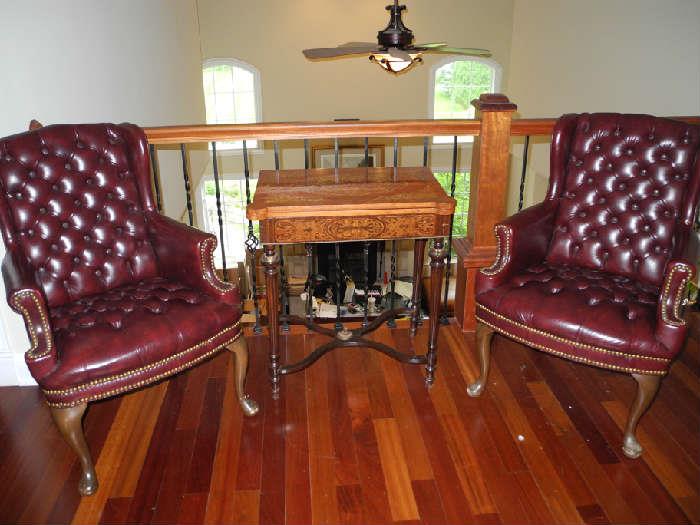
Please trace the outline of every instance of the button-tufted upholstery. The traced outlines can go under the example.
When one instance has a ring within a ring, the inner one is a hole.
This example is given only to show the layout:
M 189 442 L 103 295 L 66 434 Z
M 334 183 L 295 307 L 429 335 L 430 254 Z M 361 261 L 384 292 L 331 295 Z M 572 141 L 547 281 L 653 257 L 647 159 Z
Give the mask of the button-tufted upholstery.
M 66 407 L 111 395 L 147 384 L 197 363 L 239 337 L 240 298 L 236 287 L 218 280 L 211 262 L 217 239 L 159 215 L 153 201 L 146 139 L 141 130 L 131 124 L 53 125 L 0 140 L 0 224 L 8 253 L 2 266 L 10 305 L 24 317 L 32 345 L 25 359 L 51 406 Z
M 477 346 L 480 357 L 481 376 L 467 388 L 470 396 L 480 396 L 488 378 L 491 337 L 496 332 L 540 350 L 586 364 L 631 373 L 639 386 L 624 431 L 622 452 L 629 458 L 638 458 L 643 451 L 635 435 L 638 420 L 651 403 L 659 387 L 660 379 L 683 346 L 687 329 L 680 312 L 687 283 L 694 278 L 698 255 L 698 240 L 693 228 L 700 192 L 700 127 L 646 115 L 607 114 L 564 115 L 555 125 L 550 156 L 550 185 L 544 201 L 512 216 L 496 226 L 498 257 L 491 267 L 482 269 L 476 278 Z
M 477 280 L 477 319 L 500 332 L 547 352 L 598 366 L 636 373 L 663 374 L 682 346 L 686 330 L 679 311 L 684 286 L 694 273 L 695 261 L 685 255 L 696 211 L 700 186 L 700 128 L 679 122 L 645 115 L 583 114 L 562 116 L 555 128 L 551 153 L 550 187 L 544 202 L 511 217 L 496 227 L 500 256 L 492 267 L 482 270 Z

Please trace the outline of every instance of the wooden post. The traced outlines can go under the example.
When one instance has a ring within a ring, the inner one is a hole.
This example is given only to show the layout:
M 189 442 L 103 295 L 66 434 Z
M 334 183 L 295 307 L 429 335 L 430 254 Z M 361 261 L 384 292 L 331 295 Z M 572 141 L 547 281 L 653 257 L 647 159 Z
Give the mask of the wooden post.
M 482 94 L 479 99 L 472 102 L 476 109 L 476 116 L 481 122 L 481 131 L 474 141 L 470 177 L 470 194 L 467 237 L 454 240 L 454 247 L 458 257 L 455 308 L 455 315 L 463 331 L 472 331 L 476 330 L 475 309 L 475 279 L 479 269 L 490 264 L 496 257 L 496 242 L 493 229 L 495 224 L 505 217 L 509 176 L 510 133 L 512 114 L 518 108 L 503 94 Z

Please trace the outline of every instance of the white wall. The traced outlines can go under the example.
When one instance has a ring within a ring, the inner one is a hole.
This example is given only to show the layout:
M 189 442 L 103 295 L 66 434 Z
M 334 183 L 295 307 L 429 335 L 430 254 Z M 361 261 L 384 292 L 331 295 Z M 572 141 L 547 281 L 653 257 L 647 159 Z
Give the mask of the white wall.
M 3 73 L 0 94 L 3 105 L 0 115 L 0 137 L 25 130 L 30 119 L 35 118 L 45 124 L 71 122 L 131 122 L 145 126 L 204 122 L 204 112 L 201 82 L 201 58 L 194 0 L 48 0 L 16 1 L 6 0 L 1 3 L 0 32 L 0 69 Z M 26 383 L 31 381 L 22 358 L 28 344 L 22 320 L 6 306 L 4 287 L 0 284 L 0 380 L 0 384 Z M 180 213 L 184 200 L 180 172 L 167 167 L 173 163 L 167 161 L 161 176 L 173 203 L 177 201 Z M 4 246 L 0 245 L 0 257 L 4 256 Z
M 515 0 L 509 74 L 509 97 L 518 104 L 521 117 L 557 117 L 564 113 L 601 111 L 649 113 L 661 116 L 700 114 L 700 1 L 695 0 Z M 546 189 L 548 174 L 548 145 L 533 147 L 525 202 L 532 203 L 541 200 Z M 509 208 L 513 210 L 517 204 L 517 182 L 520 176 L 520 149 L 516 149 Z

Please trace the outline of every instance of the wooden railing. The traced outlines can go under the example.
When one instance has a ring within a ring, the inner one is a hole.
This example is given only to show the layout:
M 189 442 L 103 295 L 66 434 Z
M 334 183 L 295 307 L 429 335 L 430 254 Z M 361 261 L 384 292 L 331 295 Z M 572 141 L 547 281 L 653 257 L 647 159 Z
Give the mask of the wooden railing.
M 427 166 L 430 145 L 429 136 L 454 136 L 452 143 L 452 169 L 451 194 L 455 194 L 455 177 L 457 172 L 458 136 L 474 136 L 470 173 L 469 208 L 466 238 L 455 239 L 454 248 L 458 255 L 455 309 L 455 316 L 464 330 L 473 330 L 475 326 L 474 284 L 478 269 L 489 264 L 495 258 L 496 250 L 492 227 L 506 215 L 507 191 L 510 169 L 511 136 L 526 136 L 525 154 L 530 136 L 547 136 L 552 134 L 556 119 L 511 119 L 516 107 L 505 96 L 488 94 L 473 102 L 477 110 L 475 120 L 410 120 L 270 123 L 232 125 L 198 125 L 155 127 L 144 129 L 152 148 L 180 144 L 184 170 L 187 166 L 185 144 L 211 142 L 213 153 L 213 173 L 216 185 L 216 198 L 225 274 L 225 255 L 223 251 L 223 230 L 216 151 L 216 142 L 242 140 L 248 203 L 250 199 L 248 184 L 250 173 L 245 141 L 258 140 L 274 141 L 274 162 L 277 169 L 280 165 L 278 141 L 304 140 L 304 167 L 309 168 L 309 140 L 330 139 L 335 140 L 336 166 L 338 161 L 338 138 L 362 138 L 367 152 L 367 138 L 394 138 L 393 166 L 398 166 L 398 138 L 423 138 L 423 164 Z M 193 222 L 189 179 L 186 171 L 184 175 L 190 223 Z M 258 245 L 250 222 L 247 246 L 253 254 Z M 695 125 L 700 123 L 700 116 L 672 117 Z M 450 274 L 448 265 L 443 305 L 446 311 Z M 396 268 L 396 246 L 392 251 L 392 271 Z M 154 163 L 156 191 L 160 191 L 157 174 L 157 168 Z M 453 250 L 452 232 L 450 232 L 447 249 Z M 256 302 L 256 327 L 259 319 Z

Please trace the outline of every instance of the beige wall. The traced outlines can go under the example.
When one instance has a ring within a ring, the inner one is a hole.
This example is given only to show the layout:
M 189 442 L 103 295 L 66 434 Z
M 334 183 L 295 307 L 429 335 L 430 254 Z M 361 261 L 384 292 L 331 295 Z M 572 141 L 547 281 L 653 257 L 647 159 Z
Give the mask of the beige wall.
M 509 67 L 509 95 L 518 105 L 522 117 L 556 117 L 568 112 L 614 111 L 674 115 L 700 114 L 700 1 L 694 0 L 515 0 L 513 20 L 512 50 Z M 533 203 L 541 200 L 546 189 L 548 173 L 548 145 L 533 147 L 525 202 Z M 516 148 L 510 205 L 511 211 L 517 204 L 516 183 L 520 176 L 519 167 L 521 148 Z
M 0 69 L 3 73 L 0 92 L 3 105 L 0 117 L 0 136 L 24 131 L 31 118 L 37 118 L 45 124 L 68 122 L 130 121 L 142 125 L 170 124 L 203 121 L 203 98 L 201 86 L 201 61 L 194 0 L 62 0 L 25 1 L 3 2 L 0 23 Z M 0 384 L 31 382 L 22 359 L 28 343 L 21 318 L 12 312 L 2 299 L 0 308 Z M 179 172 L 165 170 L 162 176 L 175 193 L 181 184 Z M 184 200 L 183 192 L 177 199 L 179 208 Z M 0 242 L 0 259 L 4 254 L 4 247 Z M 6 295 L 0 282 L 0 298 Z
M 388 13 L 384 8 L 389 0 L 308 0 L 291 2 L 287 0 L 269 0 L 254 2 L 247 0 L 198 0 L 203 53 L 206 58 L 235 57 L 256 66 L 261 72 L 263 96 L 263 119 L 267 121 L 330 120 L 337 118 L 383 119 L 390 118 L 426 118 L 428 114 L 428 77 L 430 66 L 437 58 L 427 56 L 425 64 L 397 78 L 383 71 L 364 57 L 318 62 L 307 61 L 300 51 L 304 48 L 330 47 L 349 41 L 376 42 L 376 32 L 386 26 Z M 483 47 L 492 50 L 494 59 L 504 66 L 509 63 L 512 22 L 512 0 L 411 0 L 403 20 L 421 42 L 445 41 L 454 46 Z

